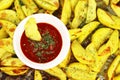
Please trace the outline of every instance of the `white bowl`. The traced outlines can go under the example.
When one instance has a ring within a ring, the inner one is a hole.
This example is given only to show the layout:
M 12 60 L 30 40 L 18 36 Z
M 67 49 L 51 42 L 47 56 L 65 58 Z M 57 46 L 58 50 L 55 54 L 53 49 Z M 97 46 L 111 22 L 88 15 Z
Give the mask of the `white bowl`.
M 64 60 L 67 55 L 68 51 L 70 47 L 70 41 L 68 29 L 66 27 L 61 21 L 61 19 L 60 21 L 57 17 L 47 14 L 36 14 L 29 16 L 20 22 L 16 29 L 14 33 L 13 42 L 14 49 L 16 54 L 21 61 L 28 66 L 32 68 L 43 70 L 51 68 L 56 66 Z M 21 39 L 22 34 L 24 31 L 24 26 L 26 22 L 30 17 L 34 17 L 35 18 L 37 23 L 43 22 L 48 23 L 54 26 L 58 30 L 61 35 L 62 39 L 62 47 L 60 52 L 56 58 L 49 62 L 45 63 L 37 63 L 30 60 L 25 56 L 21 49 L 20 41 Z

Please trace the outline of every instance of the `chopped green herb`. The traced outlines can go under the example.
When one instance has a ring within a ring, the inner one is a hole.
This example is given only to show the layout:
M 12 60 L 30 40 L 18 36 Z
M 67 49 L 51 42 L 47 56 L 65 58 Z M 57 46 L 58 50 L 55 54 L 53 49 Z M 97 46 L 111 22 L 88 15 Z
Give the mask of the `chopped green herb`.
M 42 53 L 38 51 L 36 54 L 36 56 L 41 56 Z

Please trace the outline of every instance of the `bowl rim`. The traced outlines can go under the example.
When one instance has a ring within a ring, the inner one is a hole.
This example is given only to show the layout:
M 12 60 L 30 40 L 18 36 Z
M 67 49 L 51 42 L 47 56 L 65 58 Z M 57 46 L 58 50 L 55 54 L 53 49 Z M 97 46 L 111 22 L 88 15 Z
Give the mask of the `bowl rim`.
M 67 55 L 70 48 L 70 36 L 67 28 L 61 20 L 54 16 L 49 14 L 40 13 L 38 14 L 34 14 L 27 17 L 20 22 L 16 28 L 13 36 L 13 44 L 14 50 L 19 59 L 25 64 L 30 67 L 36 69 L 44 70 L 47 69 L 54 67 L 61 63 L 65 58 Z M 56 58 L 49 62 L 45 63 L 37 63 L 30 60 L 25 56 L 21 49 L 20 41 L 22 34 L 24 31 L 24 26 L 26 22 L 30 17 L 34 17 L 35 18 L 37 23 L 42 23 L 40 22 L 44 23 L 48 23 L 52 25 L 58 30 L 61 35 L 62 39 L 62 47 L 60 52 Z

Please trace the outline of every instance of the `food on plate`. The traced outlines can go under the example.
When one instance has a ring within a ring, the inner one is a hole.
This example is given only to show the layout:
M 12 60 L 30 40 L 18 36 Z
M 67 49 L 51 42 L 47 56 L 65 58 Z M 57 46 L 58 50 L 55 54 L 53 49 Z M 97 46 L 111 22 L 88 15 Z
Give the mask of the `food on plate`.
M 29 39 L 37 41 L 41 41 L 42 37 L 41 39 L 41 35 L 39 31 L 38 30 L 37 24 L 35 18 L 31 18 L 33 17 L 29 18 L 24 27 L 25 29 L 25 34 Z

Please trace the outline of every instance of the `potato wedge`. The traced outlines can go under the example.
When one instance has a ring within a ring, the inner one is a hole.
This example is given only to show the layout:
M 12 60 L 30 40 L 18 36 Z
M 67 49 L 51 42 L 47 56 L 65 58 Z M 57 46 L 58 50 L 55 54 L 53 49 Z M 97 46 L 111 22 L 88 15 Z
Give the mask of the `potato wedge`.
M 86 51 L 77 40 L 74 40 L 71 45 L 71 48 L 74 56 L 80 63 L 87 64 L 91 64 L 95 61 L 94 60 L 95 55 L 88 52 L 86 52 Z
M 83 28 L 81 28 L 81 32 L 78 39 L 78 40 L 81 44 L 88 36 L 89 35 L 97 28 L 100 23 L 98 21 L 95 21 L 91 22 L 83 26 Z
M 1 61 L 1 66 L 12 66 L 21 67 L 26 65 L 17 58 L 14 58 L 10 57 L 12 58 L 7 58 Z
M 120 17 L 115 16 L 111 14 L 106 11 L 105 11 L 102 9 L 98 8 L 97 10 L 98 20 L 104 25 L 111 28 L 116 29 L 120 29 Z
M 58 9 L 59 7 L 59 1 L 57 0 L 34 0 L 39 7 L 41 7 L 46 10 L 50 11 L 54 11 Z
M 14 1 L 15 0 L 0 0 L 0 2 L 1 6 L 0 4 L 0 10 L 6 9 L 10 7 Z
M 40 72 L 41 71 L 35 70 L 34 75 L 34 80 L 42 80 L 42 76 Z
M 119 63 L 115 71 L 115 74 L 119 74 L 120 72 L 120 63 Z
M 112 3 L 110 4 L 112 9 L 116 14 L 116 15 L 120 17 L 120 12 L 119 14 L 120 10 L 120 6 L 115 5 L 117 4 Z
M 10 58 L 16 53 L 5 52 L 3 53 L 0 54 L 0 58 L 1 61 L 8 58 Z M 0 50 L 1 52 L 1 48 Z M 2 57 L 1 55 L 2 54 Z
M 8 32 L 8 35 L 12 38 L 13 38 L 14 32 L 16 28 L 16 25 L 15 24 L 11 22 L 6 20 L 1 20 L 0 18 L 0 23 L 3 28 L 6 32 L 7 34 Z
M 0 70 L 7 74 L 11 76 L 16 76 L 25 74 L 29 69 L 28 67 L 0 67 Z
M 102 67 L 107 60 L 109 56 L 113 54 L 117 51 L 119 42 L 119 38 L 117 37 L 119 37 L 118 32 L 116 29 L 111 35 L 109 39 L 106 44 L 103 44 L 97 51 L 98 56 L 96 56 L 95 63 L 91 65 L 91 69 L 96 72 L 99 72 L 102 68 Z M 117 41 L 114 41 L 115 40 Z
M 61 20 L 65 25 L 67 25 L 70 19 L 71 15 L 71 7 L 70 0 L 64 0 L 64 4 L 62 9 Z
M 61 80 L 66 80 L 67 78 L 66 79 L 66 75 L 59 67 L 55 67 L 50 69 L 45 70 L 43 70 L 53 76 L 57 77 Z
M 39 33 L 38 29 L 35 18 L 31 17 L 30 17 L 24 26 L 25 30 L 25 34 L 28 38 L 32 40 L 39 41 L 42 39 L 40 32 Z
M 109 38 L 113 31 L 112 29 L 108 28 L 101 28 L 97 30 L 96 30 L 94 34 L 92 36 L 91 43 L 87 46 L 86 50 L 89 52 L 93 51 L 91 50 L 95 48 L 95 50 L 98 50 L 101 45 Z M 103 34 L 104 34 L 104 35 L 103 36 Z
M 18 17 L 16 12 L 13 10 L 8 9 L 4 10 L 1 10 L 0 13 L 0 19 L 8 20 L 8 21 L 12 22 L 17 25 L 20 21 Z
M 79 28 L 75 28 L 77 29 L 69 29 L 69 32 L 71 41 L 72 41 L 78 38 L 82 30 Z
M 116 30 L 114 30 L 109 39 L 107 43 L 106 44 L 106 49 L 104 48 L 102 49 L 101 47 L 98 51 L 98 55 L 101 56 L 105 55 L 107 53 L 111 53 L 108 55 L 112 55 L 113 54 L 118 50 L 119 46 L 119 32 Z M 115 40 L 115 41 L 114 42 L 114 40 Z
M 9 37 L 8 36 L 7 32 L 5 31 L 3 27 L 0 29 L 0 39 L 5 38 Z
M 27 12 L 24 10 L 23 10 L 25 13 L 29 13 L 25 15 L 28 16 L 32 14 L 37 12 L 39 9 L 33 0 L 21 0 L 23 3 L 24 5 L 25 3 L 26 9 L 29 11 Z
M 14 3 L 17 14 L 18 18 L 21 20 L 22 20 L 26 17 L 22 9 L 23 4 L 24 5 L 21 1 L 22 0 L 15 0 L 15 2 Z
M 86 23 L 88 23 L 92 21 L 96 18 L 96 10 L 97 4 L 95 0 L 88 0 L 88 8 L 87 12 Z
M 75 14 L 71 24 L 71 28 L 78 28 L 76 27 L 80 26 L 81 23 L 86 19 L 87 11 L 87 0 L 79 0 L 79 1 L 76 6 L 74 11 L 74 15 Z
M 74 13 L 74 10 L 79 0 L 70 0 L 71 4 L 71 8 Z
M 89 67 L 83 64 L 79 63 L 73 63 L 69 65 L 66 69 L 66 73 L 68 77 L 73 79 L 74 80 L 95 80 L 95 79 L 97 75 L 97 73 L 91 72 L 89 69 Z
M 120 64 L 120 55 L 118 55 L 114 60 L 110 66 L 107 72 L 108 78 L 108 80 L 111 80 L 114 74 L 115 69 L 116 69 L 118 64 Z
M 0 48 L 4 49 L 5 51 L 10 53 L 14 53 L 13 45 L 12 40 L 11 38 L 3 38 L 5 39 L 0 39 Z

